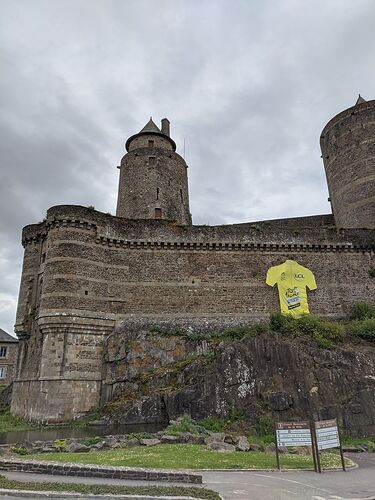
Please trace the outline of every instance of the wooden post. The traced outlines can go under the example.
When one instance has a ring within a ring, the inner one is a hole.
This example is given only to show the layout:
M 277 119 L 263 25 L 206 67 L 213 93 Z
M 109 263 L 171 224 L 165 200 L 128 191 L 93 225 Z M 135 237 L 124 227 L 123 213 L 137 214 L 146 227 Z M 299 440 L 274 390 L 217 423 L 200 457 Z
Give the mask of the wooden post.
M 315 425 L 313 421 L 310 421 L 310 431 L 312 446 L 312 451 L 314 466 L 314 471 L 317 472 L 318 472 L 317 461 L 317 449 L 315 441 L 313 437 L 313 429 L 314 425 Z
M 317 468 L 317 472 L 321 473 L 322 472 L 320 460 L 319 450 L 318 446 L 316 433 L 315 422 L 314 422 L 312 426 L 312 437 L 316 451 Z
M 278 442 L 277 432 L 277 428 L 275 428 L 275 442 L 276 446 L 275 450 L 276 454 L 276 462 L 278 470 L 280 470 L 280 461 L 279 457 Z
M 346 471 L 345 465 L 345 461 L 343 453 L 341 441 L 341 437 L 339 429 L 338 424 L 337 425 L 339 441 L 339 446 L 341 459 L 343 471 Z

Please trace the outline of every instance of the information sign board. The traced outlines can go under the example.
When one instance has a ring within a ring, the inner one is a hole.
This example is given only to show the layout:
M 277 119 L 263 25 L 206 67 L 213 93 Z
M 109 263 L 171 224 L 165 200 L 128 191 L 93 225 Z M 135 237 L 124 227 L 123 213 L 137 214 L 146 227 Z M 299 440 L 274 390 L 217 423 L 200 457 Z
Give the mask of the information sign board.
M 287 422 L 283 423 L 276 423 L 276 438 L 278 447 L 299 446 L 311 446 L 312 444 L 310 425 L 309 422 Z
M 318 451 L 326 449 L 340 447 L 340 441 L 338 428 L 336 419 L 328 420 L 316 422 L 315 423 L 317 442 Z

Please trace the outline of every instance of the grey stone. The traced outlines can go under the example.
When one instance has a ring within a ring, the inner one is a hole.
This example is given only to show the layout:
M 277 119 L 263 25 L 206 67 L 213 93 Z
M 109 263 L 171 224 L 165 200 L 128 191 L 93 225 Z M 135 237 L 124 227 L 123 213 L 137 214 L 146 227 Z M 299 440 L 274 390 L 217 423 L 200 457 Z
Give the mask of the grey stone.
M 163 443 L 170 443 L 168 444 L 178 443 L 180 440 L 179 436 L 169 435 L 161 435 L 160 437 L 160 441 Z
M 250 450 L 250 445 L 246 436 L 239 436 L 236 440 L 235 447 L 237 451 L 243 451 L 245 452 Z
M 265 452 L 268 453 L 275 453 L 275 451 L 276 447 L 274 443 L 271 443 L 267 445 L 264 449 Z
M 149 439 L 145 438 L 147 439 L 140 439 L 140 444 L 148 447 L 155 446 L 161 444 L 161 442 L 159 439 L 153 438 Z
M 222 441 L 223 442 L 212 442 L 208 444 L 207 443 L 207 448 L 212 451 L 225 452 L 235 452 L 237 448 L 233 445 L 226 443 Z
M 135 447 L 140 445 L 140 443 L 139 439 L 135 438 L 131 438 L 133 439 L 129 439 L 126 443 L 126 447 L 129 448 Z
M 67 452 L 89 452 L 91 448 L 81 443 L 74 442 L 70 444 L 69 444 L 66 449 Z
M 211 432 L 209 436 L 205 437 L 205 442 L 207 445 L 211 443 L 224 442 L 225 437 L 225 433 L 215 433 Z

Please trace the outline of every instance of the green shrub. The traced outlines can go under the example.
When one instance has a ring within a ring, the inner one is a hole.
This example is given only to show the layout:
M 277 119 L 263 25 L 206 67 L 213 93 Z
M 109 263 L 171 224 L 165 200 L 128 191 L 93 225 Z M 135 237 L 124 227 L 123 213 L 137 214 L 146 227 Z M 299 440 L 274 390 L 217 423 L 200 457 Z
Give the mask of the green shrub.
M 370 318 L 366 318 L 361 321 L 354 321 L 349 324 L 350 331 L 354 336 L 370 341 L 375 342 L 375 317 Z
M 27 449 L 28 448 L 22 447 L 13 447 L 9 449 L 11 450 L 10 451 L 19 455 L 27 455 L 29 453 Z
M 98 437 L 89 437 L 82 440 L 80 441 L 86 446 L 92 446 L 102 441 L 102 438 Z
M 362 320 L 368 318 L 375 318 L 375 305 L 367 303 L 356 303 L 352 308 L 352 319 L 358 320 Z
M 202 427 L 208 430 L 216 432 L 221 432 L 224 430 L 225 426 L 225 421 L 221 419 L 216 418 L 216 417 L 209 416 L 199 421 L 198 424 Z
M 55 440 L 54 443 L 54 447 L 60 451 L 61 452 L 65 451 L 67 447 L 67 440 L 65 439 L 61 439 L 59 440 Z
M 313 315 L 305 315 L 298 318 L 294 318 L 290 315 L 273 314 L 270 319 L 270 323 L 272 330 L 276 331 L 289 336 L 296 337 L 306 336 L 314 340 L 320 348 L 331 348 L 335 344 L 345 340 L 346 334 L 345 326 L 337 322 L 326 321 Z
M 274 431 L 274 425 L 273 421 L 271 417 L 267 415 L 263 415 L 258 417 L 255 425 L 255 429 L 257 433 L 258 436 L 266 436 L 273 435 Z
M 165 431 L 166 433 L 171 434 L 179 432 L 189 432 L 195 434 L 199 432 L 197 424 L 193 421 L 190 415 L 186 414 L 180 416 L 176 421 L 168 426 Z

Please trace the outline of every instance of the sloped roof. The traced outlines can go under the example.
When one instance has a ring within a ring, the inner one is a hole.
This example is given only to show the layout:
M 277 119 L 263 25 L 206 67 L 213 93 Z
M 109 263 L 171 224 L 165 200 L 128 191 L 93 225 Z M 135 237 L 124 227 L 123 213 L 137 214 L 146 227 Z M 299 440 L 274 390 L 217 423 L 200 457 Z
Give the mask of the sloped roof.
M 176 145 L 174 141 L 167 135 L 162 132 L 153 121 L 151 116 L 149 122 L 145 125 L 141 131 L 134 135 L 128 138 L 125 144 L 125 147 L 127 151 L 129 151 L 129 147 L 132 140 L 143 134 L 151 134 L 151 135 L 155 134 L 163 136 L 166 139 L 170 142 L 173 148 L 173 151 L 176 151 Z
M 18 343 L 18 339 L 10 335 L 0 328 L 0 342 L 11 342 Z
M 145 126 L 139 133 L 150 133 L 148 132 L 155 133 L 161 133 L 161 131 L 153 121 L 151 116 L 150 119 L 148 123 Z
M 367 102 L 363 97 L 359 94 L 358 98 L 356 102 L 356 105 Z

